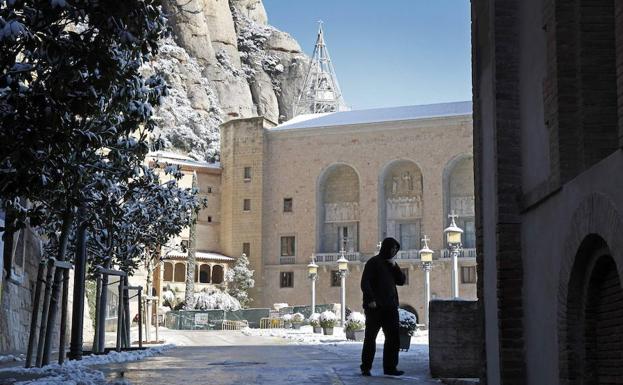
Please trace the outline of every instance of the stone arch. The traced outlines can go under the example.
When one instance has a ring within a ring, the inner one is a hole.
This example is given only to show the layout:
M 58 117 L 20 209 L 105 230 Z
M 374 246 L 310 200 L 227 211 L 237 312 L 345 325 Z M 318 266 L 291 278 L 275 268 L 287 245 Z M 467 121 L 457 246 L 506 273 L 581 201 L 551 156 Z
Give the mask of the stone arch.
M 318 178 L 317 187 L 317 241 L 316 250 L 321 253 L 338 252 L 343 245 L 347 252 L 357 252 L 359 248 L 360 190 L 360 176 L 355 168 L 345 163 L 334 163 L 323 170 Z
M 211 279 L 211 268 L 209 264 L 202 264 L 199 269 L 199 283 L 210 283 Z
M 223 283 L 224 279 L 224 267 L 221 265 L 214 265 L 212 268 L 212 283 L 217 284 Z
M 182 262 L 176 262 L 174 268 L 174 281 L 177 282 L 185 282 L 186 274 L 186 264 Z
M 623 377 L 623 368 L 619 365 L 610 366 L 601 358 L 608 357 L 608 348 L 612 348 L 619 356 L 623 350 L 623 315 L 619 312 L 607 312 L 614 301 L 623 301 L 623 244 L 619 232 L 623 225 L 623 221 L 613 203 L 603 194 L 592 194 L 583 201 L 574 212 L 570 225 L 570 231 L 567 237 L 560 272 L 558 309 L 559 376 L 562 384 L 599 384 L 595 377 Z M 608 344 L 604 344 L 603 336 L 599 336 L 598 330 L 606 331 Z
M 450 160 L 445 166 L 442 179 L 443 185 L 443 216 L 442 221 L 444 228 L 449 224 L 448 216 L 453 210 L 459 216 L 456 224 L 464 230 L 463 241 L 463 247 L 468 248 L 475 248 L 475 212 L 474 175 L 473 154 L 459 154 Z
M 168 282 L 172 282 L 173 280 L 173 264 L 170 262 L 164 262 L 163 265 L 163 281 Z
M 402 250 L 414 250 L 419 249 L 422 232 L 423 203 L 423 177 L 421 169 L 416 162 L 406 159 L 395 159 L 385 165 L 379 174 L 379 182 L 378 186 L 379 196 L 379 240 L 389 237 L 394 237 L 400 242 Z

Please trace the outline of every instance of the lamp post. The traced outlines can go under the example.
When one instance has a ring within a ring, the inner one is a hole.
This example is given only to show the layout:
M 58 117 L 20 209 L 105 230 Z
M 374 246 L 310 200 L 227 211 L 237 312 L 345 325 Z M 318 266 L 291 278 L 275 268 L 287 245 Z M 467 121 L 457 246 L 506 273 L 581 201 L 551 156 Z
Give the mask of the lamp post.
M 430 285 L 430 273 L 432 266 L 433 255 L 433 251 L 429 247 L 427 242 L 431 239 L 425 235 L 422 240 L 424 244 L 423 248 L 419 252 L 421 262 L 421 266 L 425 274 L 425 283 L 424 292 L 425 296 L 424 301 L 425 308 L 424 317 L 424 323 L 428 329 L 429 317 L 429 312 L 430 294 L 431 290 Z
M 311 263 L 307 265 L 308 275 L 308 276 L 311 281 L 311 310 L 312 314 L 315 313 L 315 286 L 317 278 L 318 265 L 316 264 L 315 263 L 313 255 L 311 258 L 312 259 Z
M 445 229 L 444 232 L 446 236 L 447 243 L 451 253 L 453 267 L 452 268 L 452 292 L 454 298 L 459 298 L 458 270 L 458 256 L 461 249 L 461 238 L 463 230 L 457 226 L 455 220 L 459 216 L 453 213 L 447 217 L 451 218 L 451 225 Z
M 345 294 L 346 286 L 345 288 L 346 280 L 346 276 L 348 272 L 348 261 L 345 257 L 345 251 L 343 247 L 340 252 L 341 257 L 337 260 L 338 268 L 338 272 L 340 276 L 341 280 L 341 324 L 343 327 L 345 323 L 346 313 L 346 305 Z

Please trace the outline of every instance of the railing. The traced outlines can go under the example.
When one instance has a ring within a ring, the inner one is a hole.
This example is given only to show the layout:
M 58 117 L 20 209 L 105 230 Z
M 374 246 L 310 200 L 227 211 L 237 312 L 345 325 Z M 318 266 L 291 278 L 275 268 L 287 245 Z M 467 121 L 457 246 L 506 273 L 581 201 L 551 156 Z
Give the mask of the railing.
M 295 257 L 293 256 L 285 256 L 287 257 L 281 256 L 279 261 L 281 265 L 288 264 L 295 264 Z
M 464 248 L 459 251 L 459 253 L 458 257 L 461 258 L 465 257 L 472 258 L 476 258 L 477 253 L 475 248 Z M 449 258 L 451 257 L 451 253 L 449 249 L 443 249 L 442 252 L 442 257 L 445 258 Z
M 240 330 L 248 327 L 248 321 L 244 320 L 234 320 L 236 321 L 228 320 L 223 320 L 222 323 L 222 330 Z
M 399 251 L 396 257 L 399 260 L 410 260 L 419 259 L 419 250 L 401 250 L 403 251 Z
M 260 329 L 269 329 L 280 328 L 284 328 L 284 320 L 279 318 L 261 318 L 260 321 Z
M 320 264 L 325 263 L 334 263 L 340 258 L 341 254 L 338 252 L 331 253 L 320 253 L 314 254 L 315 262 Z M 361 256 L 359 252 L 348 252 L 344 254 L 346 259 L 350 262 L 357 262 L 361 261 Z

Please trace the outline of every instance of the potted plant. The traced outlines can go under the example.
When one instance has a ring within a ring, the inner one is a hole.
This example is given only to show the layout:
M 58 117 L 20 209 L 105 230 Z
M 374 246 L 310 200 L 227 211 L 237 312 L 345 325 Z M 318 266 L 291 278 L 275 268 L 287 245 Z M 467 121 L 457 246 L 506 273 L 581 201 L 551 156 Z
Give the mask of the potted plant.
M 362 313 L 356 312 L 352 312 L 349 316 L 345 323 L 345 332 L 347 340 L 363 341 L 365 334 L 365 317 Z
M 399 327 L 400 349 L 407 351 L 410 347 L 411 337 L 414 333 L 417 328 L 417 319 L 414 314 L 403 309 L 399 309 Z
M 292 314 L 284 314 L 282 318 L 284 322 L 284 328 L 287 329 L 291 328 L 292 326 Z
M 322 333 L 322 329 L 320 323 L 320 314 L 318 313 L 314 313 L 310 315 L 309 319 L 309 323 L 313 328 L 313 332 L 316 333 Z
M 296 313 L 292 315 L 292 320 L 291 320 L 293 328 L 296 329 L 300 329 L 301 326 L 304 320 L 304 318 L 303 314 L 299 313 Z
M 333 329 L 337 322 L 337 319 L 336 314 L 331 311 L 328 310 L 320 314 L 320 326 L 322 327 L 324 336 L 325 335 L 333 335 Z

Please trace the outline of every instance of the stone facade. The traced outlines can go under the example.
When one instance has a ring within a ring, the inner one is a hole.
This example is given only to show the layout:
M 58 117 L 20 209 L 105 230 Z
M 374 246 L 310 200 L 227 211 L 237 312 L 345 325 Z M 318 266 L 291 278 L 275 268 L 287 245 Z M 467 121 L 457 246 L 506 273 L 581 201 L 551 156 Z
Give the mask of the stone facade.
M 482 384 L 543 384 L 616 383 L 622 376 L 620 361 L 623 345 L 620 301 L 622 297 L 623 257 L 620 238 L 623 204 L 623 183 L 619 177 L 623 169 L 623 153 L 621 149 L 623 90 L 623 5 L 616 1 L 538 0 L 520 2 L 505 0 L 473 1 L 474 148 L 479 266 L 479 293 L 484 331 Z
M 455 159 L 466 159 L 471 166 L 471 111 L 463 115 L 335 126 L 309 123 L 309 127 L 292 129 L 258 118 L 229 121 L 222 126 L 222 172 L 221 241 L 224 255 L 235 256 L 241 254 L 243 243 L 250 243 L 250 261 L 255 273 L 256 285 L 253 306 L 270 306 L 277 301 L 297 305 L 310 302 L 311 281 L 307 278 L 306 266 L 314 255 L 320 267 L 317 285 L 317 303 L 339 303 L 339 287 L 331 285 L 342 234 L 346 253 L 351 261 L 347 287 L 348 308 L 361 310 L 360 278 L 365 260 L 376 253 L 378 242 L 385 236 L 401 237 L 399 224 L 414 226 L 401 229 L 414 232 L 413 247 L 401 254 L 399 264 L 409 272 L 409 284 L 399 289 L 401 301 L 423 312 L 424 277 L 417 254 L 420 237 L 427 233 L 432 239 L 430 244 L 440 258 L 444 247 L 443 230 L 448 224 L 443 201 L 451 202 L 444 184 L 455 186 L 458 195 L 469 192 L 464 209 L 473 216 L 473 187 L 465 186 L 472 177 L 471 168 Z M 433 296 L 439 298 L 451 296 L 450 261 L 447 257 L 435 261 L 431 276 Z M 462 297 L 475 299 L 476 287 L 475 283 L 464 283 L 460 288 Z M 293 253 L 284 249 L 284 238 L 294 237 Z M 474 268 L 476 258 L 461 258 L 460 264 Z M 244 211 L 244 199 L 250 199 L 250 210 Z M 290 200 L 291 210 L 284 210 L 285 199 Z M 244 178 L 244 168 L 250 168 L 250 178 Z M 283 273 L 289 274 L 288 282 L 282 282 Z M 460 175 L 450 182 L 450 174 Z M 457 170 L 448 170 L 458 164 Z

